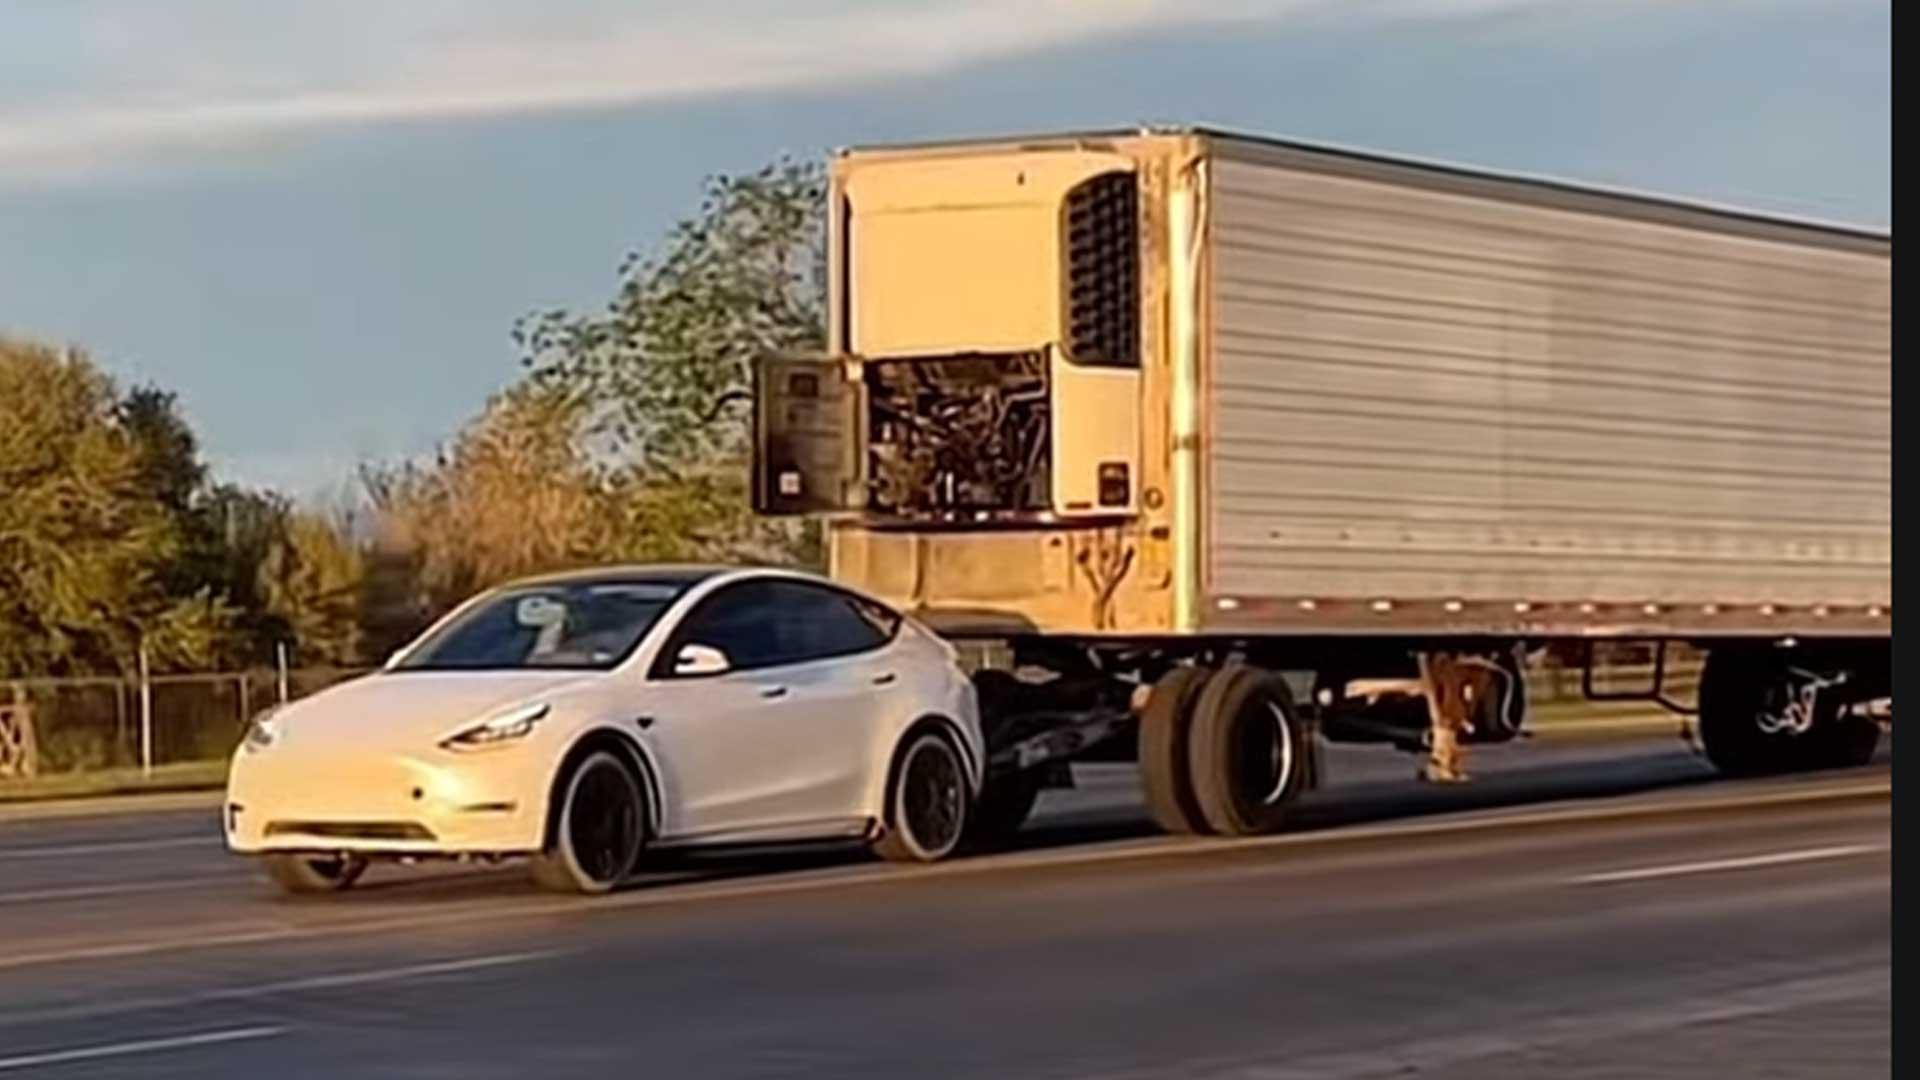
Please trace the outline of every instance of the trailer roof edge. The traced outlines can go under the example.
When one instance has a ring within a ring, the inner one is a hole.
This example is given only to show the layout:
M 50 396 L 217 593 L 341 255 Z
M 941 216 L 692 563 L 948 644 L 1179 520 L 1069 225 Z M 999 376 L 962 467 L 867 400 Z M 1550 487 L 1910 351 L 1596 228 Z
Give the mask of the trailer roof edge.
M 1404 181 L 1466 194 L 1501 195 L 1565 209 L 1616 213 L 1625 207 L 1639 211 L 1634 216 L 1660 223 L 1715 227 L 1769 238 L 1811 240 L 1842 249 L 1891 257 L 1892 232 L 1812 217 L 1772 213 L 1704 199 L 1693 199 L 1519 171 L 1501 171 L 1449 160 L 1388 153 L 1347 145 L 1296 140 L 1198 124 L 1045 132 L 841 147 L 834 151 L 835 157 L 994 146 L 1043 148 L 1125 138 L 1190 136 L 1208 140 L 1230 157 L 1284 162 L 1306 168 L 1367 178 Z

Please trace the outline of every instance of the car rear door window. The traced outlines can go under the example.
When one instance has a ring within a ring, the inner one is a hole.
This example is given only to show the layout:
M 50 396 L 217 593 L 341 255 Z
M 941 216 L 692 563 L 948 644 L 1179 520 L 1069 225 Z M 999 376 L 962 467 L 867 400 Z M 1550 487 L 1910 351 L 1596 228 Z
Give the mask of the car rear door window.
M 839 590 L 795 581 L 771 582 L 777 605 L 776 620 L 783 662 L 800 662 L 855 654 L 881 648 L 892 635 L 875 616 L 862 610 L 865 601 Z
M 695 643 L 717 648 L 726 653 L 734 670 L 760 669 L 873 651 L 885 645 L 896 634 L 901 618 L 884 607 L 837 589 L 793 580 L 759 580 L 727 586 L 700 604 L 679 630 L 665 656 L 673 656 L 686 644 Z M 663 656 L 661 672 L 671 671 Z

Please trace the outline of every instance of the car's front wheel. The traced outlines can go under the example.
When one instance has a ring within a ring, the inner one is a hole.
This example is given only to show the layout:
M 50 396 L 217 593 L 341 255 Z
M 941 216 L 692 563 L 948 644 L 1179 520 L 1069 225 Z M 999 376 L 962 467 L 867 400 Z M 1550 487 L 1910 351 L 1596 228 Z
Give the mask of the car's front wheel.
M 951 854 L 965 835 L 971 804 L 970 786 L 963 761 L 951 740 L 936 731 L 924 730 L 910 736 L 897 760 L 888 794 L 886 828 L 873 850 L 888 861 L 932 862 Z
M 347 854 L 328 856 L 296 854 L 265 855 L 264 863 L 269 877 L 286 893 L 298 895 L 332 893 L 350 888 L 367 869 L 368 862 L 364 857 Z
M 647 811 L 641 782 L 630 766 L 613 753 L 603 750 L 588 754 L 565 776 L 554 811 L 558 816 L 546 849 L 533 857 L 531 869 L 536 884 L 553 891 L 597 895 L 612 891 L 633 872 L 646 839 Z

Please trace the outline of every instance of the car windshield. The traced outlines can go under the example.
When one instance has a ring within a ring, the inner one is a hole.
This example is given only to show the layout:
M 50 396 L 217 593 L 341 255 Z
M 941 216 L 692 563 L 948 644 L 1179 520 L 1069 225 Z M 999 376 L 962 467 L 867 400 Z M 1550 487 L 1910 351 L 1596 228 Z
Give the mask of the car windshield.
M 476 605 L 423 638 L 396 663 L 393 670 L 610 669 L 626 657 L 670 605 L 692 582 L 624 579 L 571 582 L 509 588 Z

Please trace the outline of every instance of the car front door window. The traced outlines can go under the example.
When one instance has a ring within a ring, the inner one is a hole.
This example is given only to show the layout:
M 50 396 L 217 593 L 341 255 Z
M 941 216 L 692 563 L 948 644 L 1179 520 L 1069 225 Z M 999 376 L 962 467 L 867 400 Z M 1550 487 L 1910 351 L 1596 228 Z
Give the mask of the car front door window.
M 777 620 L 777 598 L 763 582 L 749 582 L 729 587 L 715 595 L 692 614 L 686 627 L 677 637 L 676 654 L 680 645 L 697 644 L 720 650 L 726 657 L 731 670 L 745 672 L 774 667 L 785 661 Z

